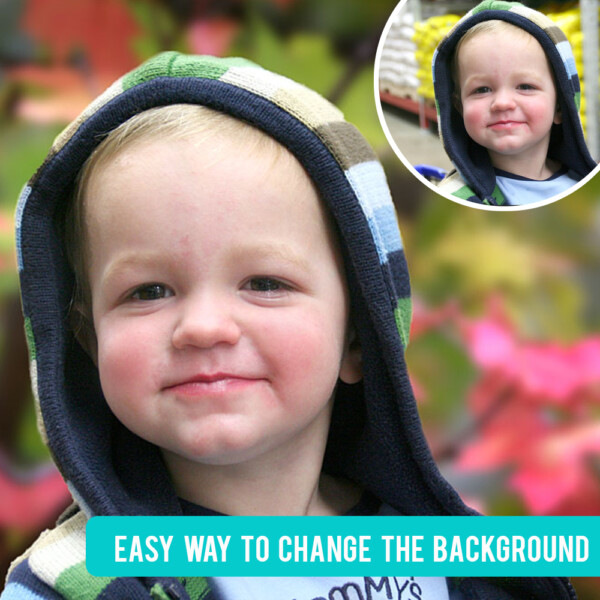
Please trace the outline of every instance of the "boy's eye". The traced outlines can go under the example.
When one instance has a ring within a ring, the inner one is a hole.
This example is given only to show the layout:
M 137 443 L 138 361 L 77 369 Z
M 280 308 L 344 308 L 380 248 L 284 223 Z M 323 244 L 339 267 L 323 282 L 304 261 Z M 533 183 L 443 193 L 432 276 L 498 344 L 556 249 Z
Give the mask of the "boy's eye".
M 137 287 L 130 297 L 134 300 L 149 301 L 161 299 L 172 296 L 173 292 L 167 286 L 157 283 L 153 283 Z
M 531 84 L 520 84 L 518 87 L 518 89 L 525 90 L 534 90 L 535 88 L 536 87 Z
M 252 278 L 245 284 L 244 288 L 251 291 L 266 294 L 271 294 L 286 291 L 290 289 L 290 286 L 279 280 L 271 277 L 262 276 Z
M 487 86 L 481 86 L 473 90 L 473 93 L 476 94 L 483 94 L 487 93 L 491 91 L 491 88 Z

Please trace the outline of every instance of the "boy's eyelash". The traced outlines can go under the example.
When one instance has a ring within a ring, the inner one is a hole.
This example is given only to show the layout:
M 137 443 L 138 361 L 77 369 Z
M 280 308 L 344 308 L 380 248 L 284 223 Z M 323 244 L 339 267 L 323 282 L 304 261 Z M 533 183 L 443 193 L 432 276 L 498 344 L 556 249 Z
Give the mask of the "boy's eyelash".
M 132 300 L 147 301 L 157 300 L 174 295 L 173 291 L 166 285 L 159 283 L 151 283 L 147 284 L 144 284 L 135 288 L 127 297 Z
M 244 286 L 251 291 L 261 293 L 274 293 L 291 290 L 293 286 L 278 278 L 270 276 L 253 276 L 247 280 Z
M 265 294 L 275 294 L 290 291 L 294 286 L 279 278 L 271 276 L 252 276 L 243 285 L 243 289 L 256 293 Z M 173 296 L 174 292 L 167 285 L 157 282 L 153 282 L 135 287 L 126 297 L 130 300 L 146 302 L 163 299 Z

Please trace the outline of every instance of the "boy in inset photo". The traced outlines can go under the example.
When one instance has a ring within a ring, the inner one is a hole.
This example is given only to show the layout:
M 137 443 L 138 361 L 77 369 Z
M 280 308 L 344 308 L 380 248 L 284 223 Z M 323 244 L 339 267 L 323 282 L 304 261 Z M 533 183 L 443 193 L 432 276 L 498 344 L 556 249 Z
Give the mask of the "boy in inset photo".
M 155 57 L 111 86 L 57 139 L 44 163 L 22 192 L 17 221 L 19 267 L 34 390 L 46 441 L 75 501 L 54 530 L 44 533 L 28 552 L 13 564 L 2 599 L 312 600 L 345 596 L 371 599 L 480 600 L 573 600 L 574 591 L 567 578 L 505 579 L 413 577 L 409 565 L 388 577 L 209 578 L 203 577 L 93 577 L 86 569 L 85 525 L 92 516 L 249 515 L 474 515 L 437 470 L 424 437 L 404 358 L 411 316 L 410 288 L 402 242 L 384 172 L 367 143 L 334 106 L 309 89 L 244 60 L 191 56 L 170 52 Z
M 433 63 L 433 75 L 441 139 L 455 168 L 439 185 L 440 191 L 461 199 L 493 206 L 524 205 L 543 201 L 564 193 L 589 174 L 597 166 L 586 146 L 579 116 L 580 86 L 570 46 L 563 33 L 550 18 L 518 3 L 485 0 L 464 17 L 437 47 Z

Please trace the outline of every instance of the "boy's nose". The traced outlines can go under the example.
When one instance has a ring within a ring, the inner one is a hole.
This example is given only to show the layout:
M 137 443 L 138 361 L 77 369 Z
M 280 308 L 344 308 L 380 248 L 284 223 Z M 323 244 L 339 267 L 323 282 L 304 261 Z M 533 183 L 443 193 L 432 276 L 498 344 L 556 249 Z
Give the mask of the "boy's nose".
M 240 328 L 234 317 L 229 303 L 217 298 L 210 299 L 205 298 L 194 301 L 188 300 L 173 330 L 172 341 L 173 346 L 178 349 L 183 349 L 187 347 L 209 348 L 222 343 L 230 345 L 237 343 L 241 334 Z
M 507 90 L 499 90 L 494 94 L 491 106 L 493 110 L 499 111 L 508 110 L 514 108 L 515 104 L 513 96 L 511 92 Z

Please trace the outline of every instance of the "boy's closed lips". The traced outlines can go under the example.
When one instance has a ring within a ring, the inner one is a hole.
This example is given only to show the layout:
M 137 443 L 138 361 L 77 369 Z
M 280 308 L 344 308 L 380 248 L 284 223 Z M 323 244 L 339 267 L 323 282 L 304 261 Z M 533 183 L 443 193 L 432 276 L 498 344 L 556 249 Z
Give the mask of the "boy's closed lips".
M 171 384 L 165 386 L 164 390 L 184 399 L 188 398 L 192 400 L 204 397 L 216 397 L 225 396 L 234 393 L 247 391 L 254 386 L 266 383 L 266 378 L 263 377 L 223 372 L 224 373 L 204 374 L 200 374 L 194 375 L 188 378 L 184 378 Z
M 525 123 L 521 121 L 511 120 L 502 120 L 496 121 L 491 123 L 488 127 L 494 130 L 502 131 L 511 130 L 521 126 L 525 124 Z

